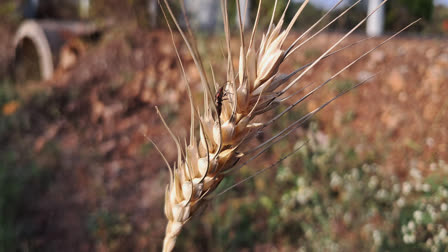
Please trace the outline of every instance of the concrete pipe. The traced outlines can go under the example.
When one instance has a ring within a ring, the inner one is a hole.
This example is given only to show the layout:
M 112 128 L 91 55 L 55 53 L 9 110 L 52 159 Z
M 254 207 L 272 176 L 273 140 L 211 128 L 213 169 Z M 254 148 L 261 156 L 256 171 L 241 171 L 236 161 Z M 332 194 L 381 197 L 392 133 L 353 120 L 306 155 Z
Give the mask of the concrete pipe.
M 52 77 L 54 69 L 54 62 L 51 49 L 50 44 L 44 31 L 40 25 L 36 22 L 31 20 L 30 21 L 26 21 L 21 24 L 14 38 L 15 58 L 15 78 L 19 80 L 34 79 L 40 79 L 47 80 Z
M 40 21 L 28 20 L 21 24 L 14 38 L 15 54 L 15 71 L 14 76 L 17 81 L 21 82 L 29 80 L 47 80 L 52 77 L 56 67 L 62 66 L 65 69 L 73 65 L 73 57 L 78 57 L 85 51 L 85 47 L 82 45 L 81 38 L 91 36 L 99 32 L 96 26 L 90 23 L 46 20 Z M 66 60 L 68 53 L 72 53 L 70 56 L 69 62 Z

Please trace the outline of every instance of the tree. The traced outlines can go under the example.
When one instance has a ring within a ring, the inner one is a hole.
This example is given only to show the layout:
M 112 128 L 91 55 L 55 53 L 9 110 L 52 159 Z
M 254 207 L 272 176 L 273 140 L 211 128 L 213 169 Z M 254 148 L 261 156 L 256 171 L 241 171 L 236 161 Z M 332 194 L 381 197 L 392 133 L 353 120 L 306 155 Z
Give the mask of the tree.
M 413 21 L 419 18 L 424 20 L 413 26 L 412 29 L 421 31 L 424 27 L 425 23 L 431 21 L 434 7 L 433 0 L 395 0 L 393 1 L 389 1 L 386 7 L 386 11 L 387 15 L 386 20 L 386 25 L 388 29 L 393 30 L 397 30 L 403 27 Z

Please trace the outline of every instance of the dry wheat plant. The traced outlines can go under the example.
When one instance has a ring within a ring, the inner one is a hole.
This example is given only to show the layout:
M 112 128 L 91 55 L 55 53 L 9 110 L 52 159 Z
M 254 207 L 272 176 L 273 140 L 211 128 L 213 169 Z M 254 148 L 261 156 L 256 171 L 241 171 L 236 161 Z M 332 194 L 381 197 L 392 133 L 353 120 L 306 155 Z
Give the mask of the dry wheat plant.
M 199 109 L 194 103 L 188 81 L 177 48 L 174 46 L 187 89 L 191 107 L 191 125 L 188 142 L 179 140 L 169 128 L 158 110 L 157 111 L 177 146 L 178 156 L 177 161 L 172 167 L 157 147 L 170 171 L 170 181 L 166 188 L 164 212 L 168 221 L 162 251 L 172 251 L 183 226 L 206 205 L 206 202 L 234 187 L 234 185 L 220 193 L 213 193 L 228 172 L 236 171 L 260 155 L 306 121 L 323 108 L 342 95 L 371 79 L 374 75 L 337 95 L 319 107 L 293 122 L 289 126 L 254 148 L 248 149 L 246 144 L 259 132 L 271 125 L 296 106 L 351 66 L 413 24 L 409 25 L 366 52 L 319 85 L 308 84 L 291 94 L 286 92 L 295 85 L 300 85 L 302 77 L 321 61 L 338 52 L 363 41 L 359 41 L 353 44 L 337 49 L 341 42 L 357 29 L 379 8 L 387 2 L 386 0 L 316 59 L 312 62 L 288 74 L 279 73 L 279 68 L 285 61 L 291 55 L 358 4 L 361 0 L 354 3 L 316 32 L 312 32 L 343 0 L 339 1 L 314 24 L 292 43 L 286 46 L 285 41 L 292 28 L 309 1 L 305 0 L 298 9 L 289 24 L 284 23 L 286 10 L 290 7 L 288 2 L 279 19 L 275 21 L 276 0 L 268 29 L 262 34 L 260 43 L 256 42 L 257 25 L 260 17 L 261 0 L 258 6 L 257 15 L 252 27 L 249 41 L 245 40 L 244 24 L 247 20 L 242 20 L 238 0 L 236 5 L 239 19 L 239 32 L 240 42 L 238 67 L 234 66 L 230 41 L 231 37 L 227 10 L 227 0 L 221 0 L 222 13 L 224 26 L 227 62 L 223 64 L 227 73 L 225 84 L 218 85 L 211 68 L 211 77 L 207 75 L 196 46 L 193 34 L 187 23 L 187 31 L 183 31 L 178 23 L 168 2 L 165 0 L 161 6 L 166 19 L 171 18 L 190 52 L 199 73 L 203 90 L 203 109 Z M 291 99 L 296 99 L 292 104 L 272 118 L 264 121 L 256 121 L 256 117 Z M 297 150 L 296 149 L 270 166 L 254 172 L 252 177 L 276 165 Z M 312 90 L 297 98 L 302 91 L 311 86 Z M 172 35 L 172 28 L 167 23 Z

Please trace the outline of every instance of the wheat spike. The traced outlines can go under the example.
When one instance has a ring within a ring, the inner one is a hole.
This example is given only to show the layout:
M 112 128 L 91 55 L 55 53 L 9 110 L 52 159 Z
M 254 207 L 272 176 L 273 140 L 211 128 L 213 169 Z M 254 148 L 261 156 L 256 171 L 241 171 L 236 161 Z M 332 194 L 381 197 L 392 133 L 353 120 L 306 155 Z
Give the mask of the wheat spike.
M 204 89 L 204 106 L 202 114 L 193 102 L 192 96 L 182 63 L 176 47 L 175 49 L 186 84 L 191 106 L 191 124 L 189 142 L 183 147 L 168 127 L 158 111 L 162 120 L 176 144 L 179 158 L 172 168 L 167 162 L 170 173 L 170 181 L 166 188 L 164 211 L 168 221 L 162 251 L 172 251 L 182 228 L 206 202 L 228 172 L 237 170 L 260 155 L 268 148 L 282 139 L 323 108 L 349 90 L 344 91 L 298 120 L 273 137 L 252 150 L 245 150 L 246 143 L 252 139 L 258 131 L 272 124 L 298 104 L 324 86 L 344 71 L 377 48 L 396 36 L 399 32 L 365 53 L 299 99 L 277 116 L 265 122 L 254 122 L 256 117 L 274 108 L 286 100 L 296 96 L 299 91 L 287 97 L 282 96 L 293 86 L 297 84 L 306 73 L 321 61 L 338 52 L 365 40 L 363 40 L 335 51 L 333 50 L 346 38 L 364 23 L 373 12 L 335 43 L 317 59 L 289 74 L 279 73 L 279 67 L 289 56 L 360 2 L 355 3 L 321 29 L 299 44 L 300 40 L 317 26 L 328 14 L 326 14 L 292 43 L 288 47 L 284 47 L 285 41 L 294 24 L 309 1 L 305 0 L 296 12 L 291 22 L 286 25 L 284 19 L 288 3 L 279 20 L 274 25 L 274 15 L 277 4 L 276 0 L 269 27 L 263 35 L 260 43 L 256 45 L 255 38 L 260 12 L 261 0 L 258 6 L 257 14 L 248 44 L 246 44 L 240 10 L 237 2 L 240 32 L 239 64 L 236 73 L 232 61 L 229 23 L 227 15 L 227 1 L 221 0 L 227 53 L 227 80 L 223 86 L 217 85 L 213 78 L 213 83 L 209 82 L 197 49 L 194 44 L 190 43 L 187 36 L 176 21 L 167 0 L 164 0 L 163 6 L 169 13 L 192 56 L 200 75 L 202 85 Z M 259 171 L 254 176 L 275 165 L 279 162 Z M 337 7 L 343 0 L 339 0 L 330 11 Z M 199 124 L 199 132 L 194 131 Z M 388 1 L 384 0 L 378 8 Z M 189 30 L 190 38 L 194 34 Z M 284 160 L 289 154 L 278 161 Z M 292 78 L 299 73 L 298 77 Z M 239 161 L 244 158 L 244 162 Z

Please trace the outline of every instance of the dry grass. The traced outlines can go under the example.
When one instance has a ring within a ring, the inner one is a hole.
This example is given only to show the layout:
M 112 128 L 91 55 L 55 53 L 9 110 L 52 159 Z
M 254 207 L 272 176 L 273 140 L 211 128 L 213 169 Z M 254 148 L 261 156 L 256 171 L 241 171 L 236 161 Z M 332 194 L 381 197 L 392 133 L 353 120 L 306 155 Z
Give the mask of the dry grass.
M 368 54 L 394 37 L 401 31 L 361 55 L 320 85 L 308 86 L 311 90 L 298 98 L 299 94 L 307 89 L 302 89 L 292 94 L 288 93 L 291 87 L 299 84 L 303 76 L 322 60 L 347 47 L 335 50 L 341 42 L 364 23 L 371 13 L 337 42 L 311 63 L 288 74 L 279 73 L 279 68 L 289 56 L 309 41 L 360 2 L 359 0 L 314 34 L 309 34 L 319 23 L 325 19 L 331 10 L 293 42 L 285 48 L 285 40 L 308 2 L 304 1 L 289 24 L 284 24 L 286 8 L 278 21 L 274 22 L 275 18 L 273 14 L 268 29 L 262 36 L 261 41 L 258 45 L 255 41 L 260 8 L 252 30 L 249 41 L 245 41 L 241 11 L 238 7 L 240 31 L 240 52 L 237 70 L 234 69 L 231 51 L 229 23 L 227 13 L 227 2 L 222 0 L 224 27 L 226 37 L 227 61 L 225 66 L 227 70 L 225 85 L 218 85 L 213 74 L 211 79 L 206 73 L 197 49 L 189 40 L 195 40 L 189 29 L 188 37 L 182 30 L 176 21 L 167 0 L 163 5 L 170 15 L 186 43 L 198 69 L 204 91 L 203 111 L 199 111 L 193 99 L 182 63 L 176 50 L 187 87 L 191 106 L 191 123 L 189 141 L 180 141 L 169 128 L 161 116 L 162 120 L 176 144 L 178 153 L 178 161 L 172 166 L 164 159 L 170 171 L 170 181 L 165 193 L 165 214 L 168 220 L 164 242 L 164 252 L 173 250 L 177 237 L 186 223 L 205 206 L 208 200 L 226 191 L 212 195 L 222 180 L 229 172 L 237 170 L 260 155 L 271 146 L 283 138 L 327 105 L 345 93 L 369 80 L 372 76 L 357 84 L 344 90 L 328 101 L 296 121 L 268 140 L 249 150 L 247 146 L 256 134 L 272 124 L 304 100 Z M 296 99 L 295 102 L 278 115 L 266 121 L 257 121 L 257 116 L 266 113 L 289 99 Z M 282 158 L 279 162 L 291 154 L 296 150 Z M 341 0 L 333 8 L 337 7 L 342 1 Z

